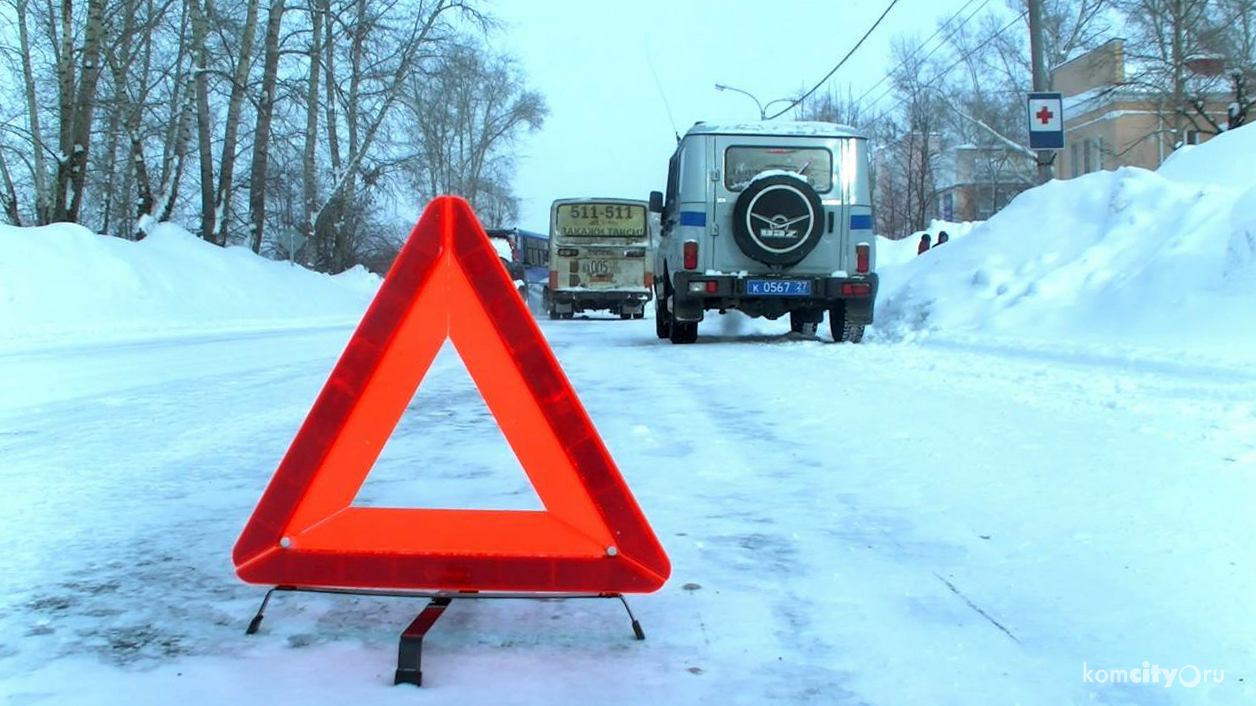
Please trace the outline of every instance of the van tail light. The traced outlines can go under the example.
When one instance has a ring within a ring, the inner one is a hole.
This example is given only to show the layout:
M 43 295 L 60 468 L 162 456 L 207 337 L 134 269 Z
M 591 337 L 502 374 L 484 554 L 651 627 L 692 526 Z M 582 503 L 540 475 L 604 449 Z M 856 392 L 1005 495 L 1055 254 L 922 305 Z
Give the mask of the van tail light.
M 549 286 L 552 290 L 558 288 L 558 272 L 551 269 L 549 273 Z
M 652 273 L 644 273 L 644 286 L 648 289 L 653 289 L 654 279 Z
M 698 264 L 698 243 L 692 239 L 684 243 L 683 248 L 683 265 L 685 270 L 692 270 L 697 268 Z
M 870 270 L 870 245 L 867 243 L 861 243 L 856 246 L 856 271 L 861 274 L 867 274 Z

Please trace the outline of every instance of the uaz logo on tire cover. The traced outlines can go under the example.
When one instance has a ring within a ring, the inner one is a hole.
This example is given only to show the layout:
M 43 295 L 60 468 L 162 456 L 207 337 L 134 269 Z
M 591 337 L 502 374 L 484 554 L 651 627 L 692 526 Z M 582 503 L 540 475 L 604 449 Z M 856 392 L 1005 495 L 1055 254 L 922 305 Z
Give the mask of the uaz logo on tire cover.
M 746 213 L 747 226 L 760 246 L 770 251 L 783 253 L 798 247 L 801 242 L 801 234 L 809 231 L 816 216 L 807 198 L 796 188 L 789 184 L 773 184 L 754 195 L 749 202 Z M 773 216 L 764 215 L 764 211 L 776 211 Z M 774 240 L 787 242 L 770 242 Z
M 818 196 L 810 184 L 801 178 L 791 175 L 777 174 L 753 180 L 739 196 L 734 207 L 734 238 L 744 253 L 753 259 L 768 264 L 790 266 L 800 261 L 812 251 L 820 238 L 820 223 L 823 210 Z

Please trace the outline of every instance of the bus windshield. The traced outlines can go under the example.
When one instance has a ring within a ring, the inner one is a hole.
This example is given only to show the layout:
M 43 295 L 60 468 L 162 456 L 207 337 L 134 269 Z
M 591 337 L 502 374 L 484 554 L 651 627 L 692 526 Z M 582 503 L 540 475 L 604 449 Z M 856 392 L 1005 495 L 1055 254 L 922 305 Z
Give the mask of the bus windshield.
M 645 204 L 632 204 L 608 202 L 585 202 L 558 205 L 555 219 L 556 237 L 606 237 L 647 239 L 647 210 Z

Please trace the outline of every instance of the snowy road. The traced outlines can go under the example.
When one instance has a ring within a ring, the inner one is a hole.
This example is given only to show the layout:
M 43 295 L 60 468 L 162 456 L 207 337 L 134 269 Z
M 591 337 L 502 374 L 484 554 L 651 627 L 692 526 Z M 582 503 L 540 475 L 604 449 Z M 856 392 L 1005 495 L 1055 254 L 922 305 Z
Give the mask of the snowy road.
M 391 687 L 397 636 L 419 606 L 396 600 L 298 595 L 277 597 L 256 637 L 242 632 L 263 591 L 235 579 L 229 554 L 239 532 L 352 330 L 345 328 L 216 336 L 0 355 L 0 449 L 4 478 L 0 515 L 0 704 L 401 703 L 1237 704 L 1253 701 L 1256 574 L 1252 512 L 1256 495 L 1256 370 L 1233 363 L 1109 349 L 1015 345 L 974 338 L 841 346 L 705 323 L 698 344 L 678 347 L 654 339 L 652 321 L 542 321 L 545 333 L 672 560 L 673 577 L 658 594 L 629 598 L 649 637 L 637 643 L 617 605 L 601 601 L 456 603 L 426 641 L 423 691 Z M 359 503 L 535 508 L 538 502 L 455 356 L 442 354 L 359 497 Z M 1144 661 L 1166 669 L 1224 670 L 1224 683 L 1142 683 L 1085 682 L 1085 670 L 1141 669 Z

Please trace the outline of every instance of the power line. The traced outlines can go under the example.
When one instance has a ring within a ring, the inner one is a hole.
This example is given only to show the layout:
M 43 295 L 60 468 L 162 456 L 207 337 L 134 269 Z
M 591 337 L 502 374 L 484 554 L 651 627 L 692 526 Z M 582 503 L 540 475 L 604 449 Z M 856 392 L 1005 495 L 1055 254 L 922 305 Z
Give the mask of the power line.
M 1027 16 L 1028 10 L 1021 13 L 984 41 L 972 49 L 965 53 L 955 62 L 942 71 L 940 75 L 944 76 L 952 70 L 968 59 L 979 50 L 983 48 L 1006 31 L 1018 23 Z M 888 112 L 892 111 L 900 107 L 909 100 L 910 96 L 900 100 L 891 107 Z
M 989 0 L 987 0 L 970 15 L 945 38 L 949 40 L 970 20 L 987 4 Z M 892 84 L 873 101 L 873 106 L 881 102 L 884 98 L 894 92 L 895 88 Z M 931 50 L 921 59 L 921 63 L 926 61 L 945 45 L 941 43 Z M 945 73 L 962 61 L 958 62 L 947 69 Z M 966 58 L 971 54 L 962 55 Z M 890 78 L 890 75 L 885 78 Z
M 856 44 L 827 75 L 810 90 L 798 98 L 788 107 L 766 119 L 771 120 L 791 110 L 813 93 L 831 77 L 856 51 L 884 19 L 899 0 L 892 0 L 880 16 Z
M 916 49 L 897 66 L 893 69 L 885 74 L 881 79 L 859 96 L 855 103 L 860 103 L 870 94 L 886 81 L 890 79 L 897 70 L 903 67 L 931 41 L 941 32 L 949 27 L 951 23 L 965 11 L 975 0 L 968 0 L 963 6 L 938 27 L 936 31 L 921 43 Z M 952 29 L 952 31 L 947 37 L 943 38 L 943 43 L 947 40 L 977 14 L 991 0 L 986 0 L 974 12 Z M 882 93 L 882 97 L 886 94 Z

